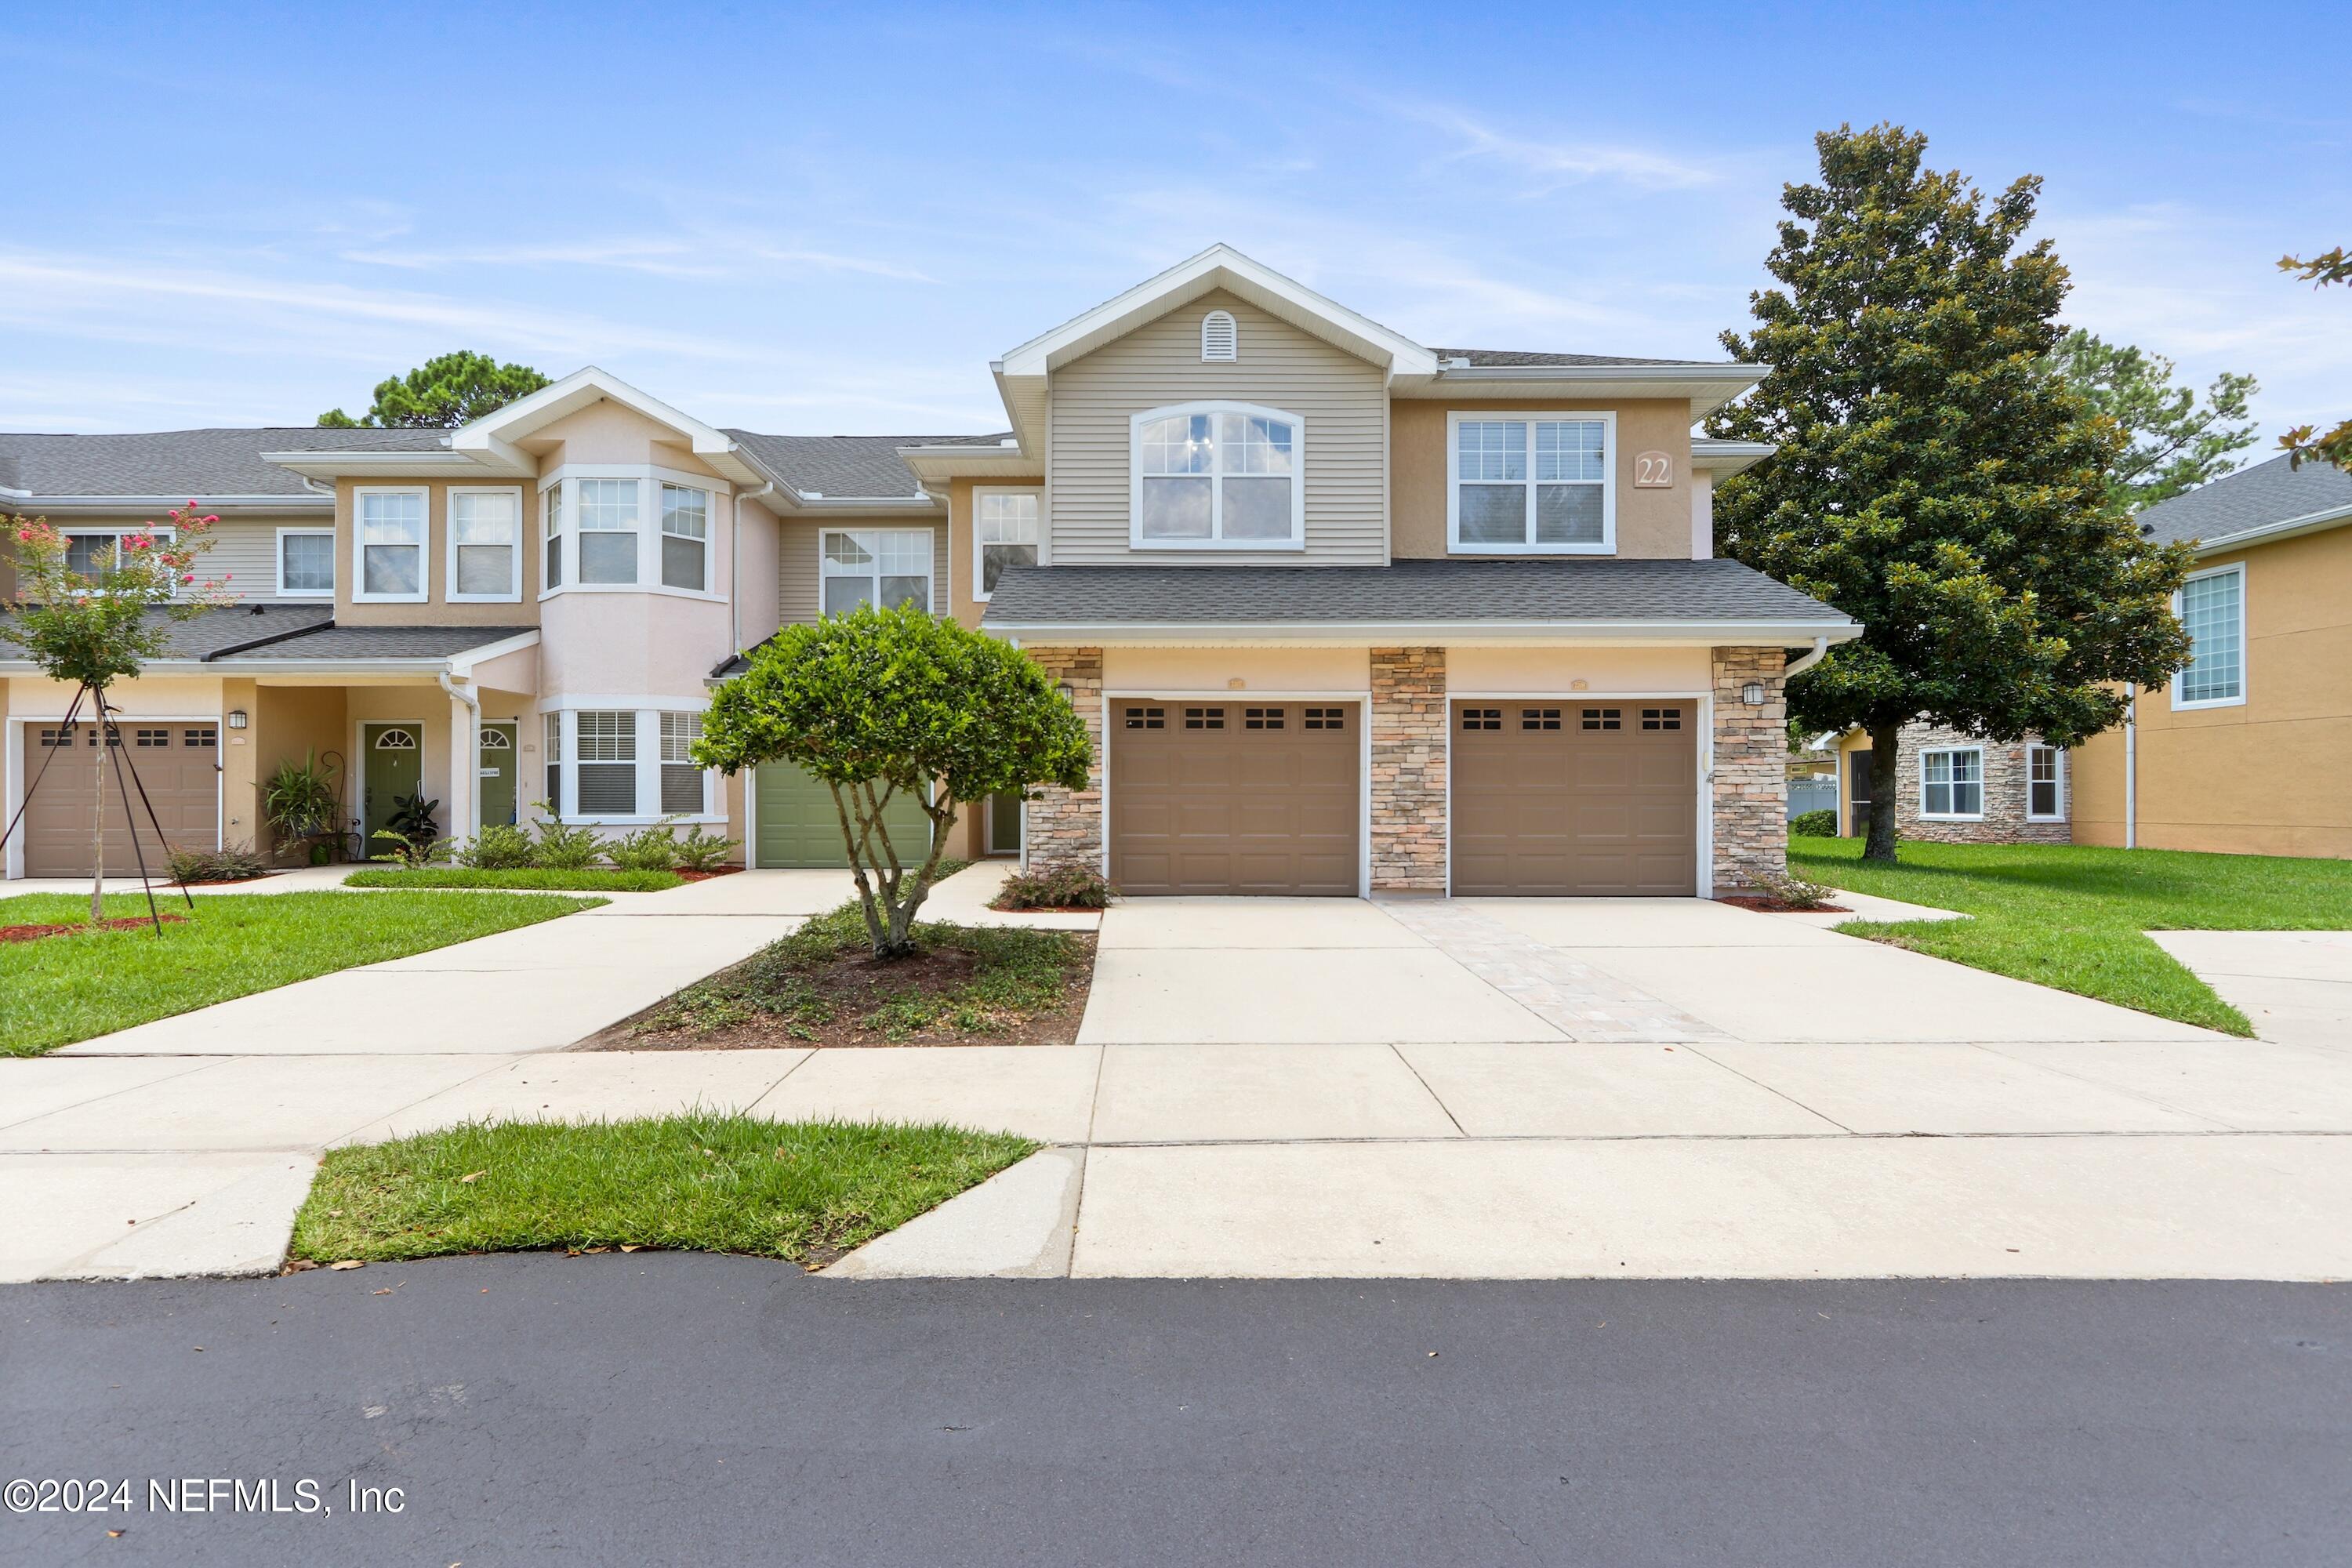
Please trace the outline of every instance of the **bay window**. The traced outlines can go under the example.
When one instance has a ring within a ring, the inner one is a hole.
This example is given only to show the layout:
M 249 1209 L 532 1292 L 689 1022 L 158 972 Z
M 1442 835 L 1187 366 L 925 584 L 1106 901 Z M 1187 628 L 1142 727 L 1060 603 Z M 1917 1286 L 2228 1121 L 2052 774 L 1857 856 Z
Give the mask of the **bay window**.
M 1614 550 L 1613 416 L 1456 415 L 1449 416 L 1448 479 L 1449 547 L 1455 552 L 1604 553 Z
M 1131 543 L 1138 548 L 1287 549 L 1303 547 L 1304 495 L 1302 468 L 1303 422 L 1294 415 L 1252 405 L 1203 404 L 1140 413 L 1131 420 Z
M 452 489 L 448 494 L 448 533 L 447 596 L 452 602 L 515 600 L 520 596 L 520 491 L 511 489 Z
M 563 584 L 563 484 L 559 480 L 548 486 L 542 495 L 543 531 L 542 546 L 544 587 L 552 592 Z
M 1928 749 L 1921 753 L 1921 816 L 1928 817 L 1980 817 L 1982 814 L 1982 752 L 1980 747 Z
M 573 715 L 573 748 L 577 812 L 582 816 L 633 816 L 636 811 L 636 714 L 633 711 L 577 710 Z
M 550 816 L 561 821 L 562 813 L 562 763 L 564 756 L 563 733 L 563 714 L 560 711 L 548 711 L 543 716 L 544 771 L 544 811 Z
M 703 715 L 699 710 L 644 709 L 602 710 L 550 710 L 543 715 L 547 810 L 565 820 L 608 824 L 646 823 L 675 816 L 709 821 L 713 812 L 709 772 L 693 762 L 692 748 L 702 735 Z
M 1006 565 L 1035 565 L 1039 559 L 1042 495 L 1037 490 L 974 489 L 974 599 L 983 601 L 990 598 L 1001 573 Z
M 355 492 L 355 601 L 420 602 L 428 597 L 425 573 L 427 494 L 425 490 L 362 489 Z
M 845 613 L 865 603 L 888 609 L 908 602 L 928 612 L 932 606 L 933 533 L 927 529 L 827 530 L 822 534 L 820 569 L 822 613 L 828 615 Z
M 692 761 L 691 747 L 700 738 L 703 721 L 701 713 L 664 711 L 658 715 L 660 755 L 659 798 L 662 814 L 702 815 L 705 811 L 705 772 Z
M 664 481 L 661 485 L 661 581 L 665 586 L 698 592 L 708 592 L 709 493 L 703 490 Z
M 332 529 L 279 529 L 277 532 L 277 595 L 281 597 L 331 596 L 335 587 L 335 540 Z
M 583 584 L 635 584 L 638 580 L 638 564 L 641 484 L 635 479 L 583 479 L 573 481 L 575 498 L 578 581 Z
M 2240 704 L 2245 700 L 2244 606 L 2244 568 L 2240 564 L 2190 575 L 2176 597 L 2176 611 L 2192 644 L 2191 663 L 2174 678 L 2172 700 L 2176 708 Z

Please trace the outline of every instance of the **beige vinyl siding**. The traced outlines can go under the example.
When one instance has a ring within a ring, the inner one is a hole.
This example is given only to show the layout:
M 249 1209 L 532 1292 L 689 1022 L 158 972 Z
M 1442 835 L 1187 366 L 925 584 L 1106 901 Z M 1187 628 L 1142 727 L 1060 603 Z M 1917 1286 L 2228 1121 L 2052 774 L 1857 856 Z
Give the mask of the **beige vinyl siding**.
M 949 601 L 949 531 L 945 519 L 931 515 L 912 515 L 823 519 L 786 518 L 780 521 L 779 623 L 784 625 L 814 621 L 821 614 L 820 558 L 822 532 L 829 529 L 877 529 L 929 528 L 933 533 L 932 610 L 940 614 Z M 747 642 L 760 637 L 747 627 Z
M 1386 557 L 1385 387 L 1383 371 L 1222 290 L 1198 299 L 1057 370 L 1052 374 L 1046 508 L 1051 562 L 1059 564 L 1150 562 L 1172 564 L 1380 564 Z M 1130 548 L 1130 424 L 1132 416 L 1151 408 L 1221 398 L 1293 412 L 1304 422 L 1305 551 L 1135 551 Z M 1234 316 L 1240 339 L 1237 363 L 1202 363 L 1200 353 L 1201 319 L 1220 308 Z
M 241 599 L 268 599 L 277 595 L 276 539 L 280 527 L 310 526 L 332 530 L 332 519 L 323 517 L 311 524 L 286 519 L 224 520 L 212 530 L 213 548 L 200 558 L 194 570 L 199 578 L 230 575 L 225 590 Z

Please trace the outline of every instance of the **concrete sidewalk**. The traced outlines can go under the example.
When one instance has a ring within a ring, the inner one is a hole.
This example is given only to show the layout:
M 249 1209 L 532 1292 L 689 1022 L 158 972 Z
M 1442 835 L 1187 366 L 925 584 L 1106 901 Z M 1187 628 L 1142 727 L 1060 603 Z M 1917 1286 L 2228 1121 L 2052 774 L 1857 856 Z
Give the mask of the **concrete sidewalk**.
M 2157 931 L 2148 935 L 2243 1014 L 2264 1039 L 2335 1048 L 2352 1048 L 2352 931 Z

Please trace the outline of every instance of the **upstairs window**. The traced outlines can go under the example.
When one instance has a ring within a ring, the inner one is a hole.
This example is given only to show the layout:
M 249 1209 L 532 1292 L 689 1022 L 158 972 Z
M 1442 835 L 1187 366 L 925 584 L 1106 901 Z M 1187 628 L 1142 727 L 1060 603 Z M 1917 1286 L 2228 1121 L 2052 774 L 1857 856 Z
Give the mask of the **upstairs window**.
M 908 602 L 928 612 L 932 607 L 931 579 L 933 539 L 929 529 L 885 529 L 881 530 L 828 530 L 822 534 L 821 557 L 822 612 L 828 615 L 845 613 L 865 603 L 888 609 Z
M 1235 362 L 1238 358 L 1237 329 L 1234 318 L 1227 311 L 1217 310 L 1205 314 L 1201 326 L 1201 357 L 1203 362 Z
M 1613 416 L 1450 416 L 1448 521 L 1450 547 L 1456 552 L 1604 553 L 1614 550 L 1613 483 Z
M 546 589 L 554 590 L 563 584 L 563 485 L 560 480 L 547 487 L 542 497 L 543 528 L 542 544 L 543 583 Z
M 666 587 L 708 593 L 709 493 L 698 489 L 665 482 L 661 484 L 661 581 Z
M 1295 416 L 1246 405 L 1198 405 L 1138 415 L 1131 425 L 1131 543 L 1138 548 L 1297 548 L 1303 544 L 1302 422 Z
M 452 602 L 515 600 L 520 595 L 520 491 L 511 489 L 451 489 L 448 497 L 448 597 Z
M 2245 701 L 2244 635 L 2244 574 L 2242 566 L 2234 565 L 2190 576 L 2181 588 L 2176 601 L 2177 611 L 2192 644 L 2191 664 L 2174 678 L 2173 705 L 2181 708 L 2238 704 Z
M 356 601 L 421 602 L 426 598 L 425 557 L 427 496 L 424 490 L 361 489 L 355 494 Z
M 67 544 L 67 564 L 70 572 L 93 584 L 111 575 L 121 557 L 123 539 L 142 535 L 152 536 L 160 545 L 172 540 L 174 531 L 168 527 L 60 531 Z
M 575 481 L 578 581 L 583 584 L 633 584 L 637 582 L 640 482 L 633 479 L 583 479 Z
M 278 595 L 282 597 L 331 596 L 335 588 L 335 540 L 332 529 L 304 530 L 282 529 L 278 531 Z
M 975 600 L 986 601 L 991 596 L 1003 569 L 1008 565 L 1035 565 L 1039 560 L 1042 494 L 1036 490 L 976 489 L 974 495 Z

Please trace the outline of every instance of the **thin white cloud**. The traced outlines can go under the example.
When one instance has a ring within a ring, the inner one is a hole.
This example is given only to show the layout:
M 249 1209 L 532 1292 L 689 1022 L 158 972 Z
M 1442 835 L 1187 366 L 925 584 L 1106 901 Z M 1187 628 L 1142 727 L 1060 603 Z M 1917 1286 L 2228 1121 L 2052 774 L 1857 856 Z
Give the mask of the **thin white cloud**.
M 728 268 L 703 258 L 705 253 L 677 240 L 640 240 L 600 243 L 532 245 L 438 251 L 429 250 L 355 249 L 340 251 L 340 258 L 356 263 L 419 271 L 438 270 L 457 267 L 526 267 L 567 266 L 610 268 L 662 277 L 712 279 L 728 276 Z
M 907 281 L 935 283 L 939 279 L 915 268 L 878 259 L 807 249 L 761 248 L 755 252 L 762 259 L 832 272 L 847 272 Z
M 1545 189 L 1601 179 L 1615 180 L 1643 189 L 1681 189 L 1715 184 L 1720 176 L 1715 168 L 1650 149 L 1603 142 L 1548 140 L 1507 133 L 1452 105 L 1391 100 L 1371 100 L 1399 119 L 1445 132 L 1455 143 L 1444 156 L 1450 161 L 1486 159 L 1531 175 Z

